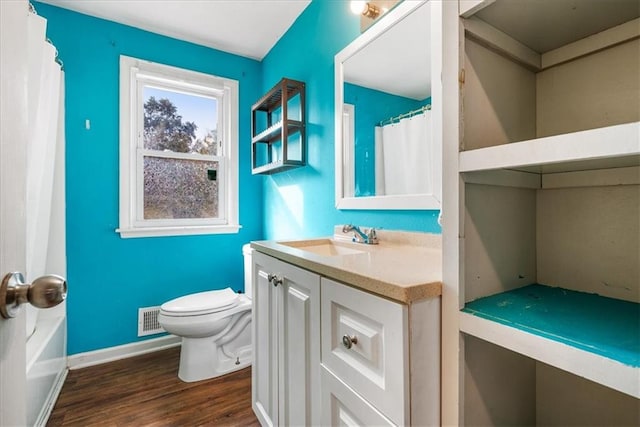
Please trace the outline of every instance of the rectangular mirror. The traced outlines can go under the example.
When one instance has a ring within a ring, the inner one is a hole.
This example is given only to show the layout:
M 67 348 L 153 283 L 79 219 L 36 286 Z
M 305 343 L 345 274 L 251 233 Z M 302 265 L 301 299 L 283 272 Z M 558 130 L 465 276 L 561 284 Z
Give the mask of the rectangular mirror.
M 405 0 L 385 15 L 369 29 L 335 56 L 336 147 L 336 207 L 342 209 L 440 209 L 441 189 L 441 87 L 439 78 L 441 70 L 441 27 L 437 2 Z

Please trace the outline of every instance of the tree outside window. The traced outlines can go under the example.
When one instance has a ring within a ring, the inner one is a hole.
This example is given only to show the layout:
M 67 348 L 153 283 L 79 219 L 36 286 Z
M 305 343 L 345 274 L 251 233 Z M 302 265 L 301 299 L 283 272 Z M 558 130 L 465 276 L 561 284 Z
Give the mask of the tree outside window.
M 143 173 L 144 177 L 144 219 L 191 218 L 214 218 L 218 216 L 218 195 L 217 174 L 219 162 L 196 158 L 192 160 L 161 157 L 154 157 L 151 153 L 144 157 Z M 163 95 L 178 96 L 174 92 L 163 90 L 144 88 L 145 100 L 143 108 L 143 145 L 146 150 L 167 153 L 193 153 L 209 157 L 217 155 L 218 147 L 217 130 L 208 128 L 204 134 L 195 135 L 199 128 L 195 121 L 185 120 L 174 103 L 167 97 L 158 99 L 153 95 L 145 96 L 149 92 L 159 92 Z M 209 114 L 211 123 L 215 123 L 216 99 L 200 99 L 194 95 L 180 94 L 179 100 L 192 108 L 204 108 Z

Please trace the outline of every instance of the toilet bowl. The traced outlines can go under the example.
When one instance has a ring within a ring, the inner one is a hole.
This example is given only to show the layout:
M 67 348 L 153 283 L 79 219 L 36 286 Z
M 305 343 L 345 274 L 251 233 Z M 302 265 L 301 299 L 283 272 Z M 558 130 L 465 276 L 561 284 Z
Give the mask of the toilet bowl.
M 158 321 L 166 331 L 182 338 L 178 377 L 185 382 L 193 382 L 216 377 L 249 366 L 252 358 L 251 327 L 251 251 L 249 245 L 243 246 L 245 273 L 245 294 L 237 294 L 231 288 L 195 293 L 174 299 L 161 305 Z

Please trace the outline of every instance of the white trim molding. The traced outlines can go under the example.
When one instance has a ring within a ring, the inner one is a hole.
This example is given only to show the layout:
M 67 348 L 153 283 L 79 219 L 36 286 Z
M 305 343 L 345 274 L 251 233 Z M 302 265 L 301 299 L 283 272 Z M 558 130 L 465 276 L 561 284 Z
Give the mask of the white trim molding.
M 120 165 L 119 226 L 116 230 L 123 238 L 207 234 L 235 233 L 239 232 L 239 143 L 239 81 L 219 77 L 120 55 Z M 196 95 L 208 96 L 218 99 L 218 132 L 221 154 L 212 156 L 195 153 L 175 153 L 171 151 L 146 150 L 141 146 L 143 114 L 140 106 L 143 101 L 141 87 L 146 84 Z M 218 163 L 218 218 L 167 219 L 143 219 L 142 178 L 143 158 L 148 156 L 212 162 Z

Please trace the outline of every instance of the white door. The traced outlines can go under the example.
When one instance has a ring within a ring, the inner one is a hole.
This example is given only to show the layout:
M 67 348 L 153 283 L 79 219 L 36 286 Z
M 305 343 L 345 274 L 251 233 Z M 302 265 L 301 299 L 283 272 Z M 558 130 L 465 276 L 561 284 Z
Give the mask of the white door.
M 0 115 L 0 276 L 16 271 L 24 272 L 26 265 L 26 229 L 25 220 L 26 178 L 27 104 L 27 22 L 28 6 L 26 1 L 0 1 Z M 22 309 L 18 316 L 10 320 L 0 319 L 0 426 L 22 426 L 26 424 L 26 370 L 25 313 Z

